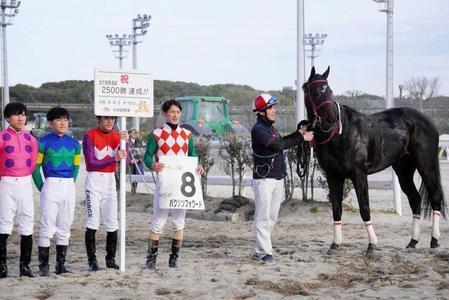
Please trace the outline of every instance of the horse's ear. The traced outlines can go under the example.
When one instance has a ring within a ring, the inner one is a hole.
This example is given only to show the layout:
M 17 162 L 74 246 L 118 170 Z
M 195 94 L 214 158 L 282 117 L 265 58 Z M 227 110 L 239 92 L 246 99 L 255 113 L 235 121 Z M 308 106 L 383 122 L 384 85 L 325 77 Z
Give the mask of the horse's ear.
M 308 81 L 312 81 L 311 80 L 315 75 L 315 67 L 313 66 L 311 70 L 311 71 Z
M 327 70 L 323 73 L 323 77 L 326 79 L 327 79 L 330 71 L 330 66 L 328 66 Z

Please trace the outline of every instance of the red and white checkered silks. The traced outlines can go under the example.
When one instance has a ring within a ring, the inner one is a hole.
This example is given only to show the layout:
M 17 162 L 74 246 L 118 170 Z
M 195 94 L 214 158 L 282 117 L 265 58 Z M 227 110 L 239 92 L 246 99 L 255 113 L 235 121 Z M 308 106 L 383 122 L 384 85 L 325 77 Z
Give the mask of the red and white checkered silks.
M 163 126 L 154 130 L 153 133 L 155 137 L 157 145 L 156 157 L 167 156 L 187 156 L 188 152 L 188 146 L 189 140 L 191 136 L 191 132 L 184 128 L 178 126 L 176 130 L 172 130 L 166 123 Z

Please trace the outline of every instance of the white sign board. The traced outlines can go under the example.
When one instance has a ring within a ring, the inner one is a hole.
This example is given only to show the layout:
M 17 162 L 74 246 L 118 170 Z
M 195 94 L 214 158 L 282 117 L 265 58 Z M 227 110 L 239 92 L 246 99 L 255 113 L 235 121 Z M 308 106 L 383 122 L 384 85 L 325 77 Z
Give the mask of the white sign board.
M 136 71 L 120 70 L 103 70 L 95 69 L 94 100 L 94 109 L 95 115 L 100 116 L 137 117 L 153 117 L 153 77 L 149 74 Z
M 158 173 L 159 185 L 159 207 L 167 209 L 181 209 L 204 210 L 204 204 L 201 186 L 201 178 L 195 171 L 198 164 L 198 160 L 196 157 L 163 156 L 159 158 L 159 162 L 164 163 L 165 167 L 162 171 Z

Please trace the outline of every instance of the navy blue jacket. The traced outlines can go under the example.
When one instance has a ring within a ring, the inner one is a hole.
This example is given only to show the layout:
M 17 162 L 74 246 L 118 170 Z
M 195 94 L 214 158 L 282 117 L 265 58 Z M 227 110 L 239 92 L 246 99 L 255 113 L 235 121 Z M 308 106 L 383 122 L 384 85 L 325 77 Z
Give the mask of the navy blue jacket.
M 253 156 L 253 178 L 256 179 L 268 178 L 283 179 L 286 174 L 286 167 L 283 152 L 283 150 L 296 146 L 304 142 L 302 135 L 297 131 L 294 132 L 284 137 L 281 136 L 268 119 L 258 114 L 257 117 L 257 121 L 251 131 L 251 136 Z

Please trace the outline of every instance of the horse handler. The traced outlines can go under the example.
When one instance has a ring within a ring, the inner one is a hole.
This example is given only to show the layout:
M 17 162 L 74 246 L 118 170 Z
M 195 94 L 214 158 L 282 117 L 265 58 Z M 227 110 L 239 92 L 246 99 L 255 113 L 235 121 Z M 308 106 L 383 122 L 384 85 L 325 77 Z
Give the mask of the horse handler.
M 276 118 L 276 111 L 274 107 L 277 103 L 277 99 L 269 94 L 260 94 L 253 101 L 253 110 L 257 115 L 257 120 L 251 131 L 251 136 L 254 168 L 253 169 L 253 188 L 255 196 L 255 206 L 254 223 L 255 247 L 252 252 L 252 257 L 263 262 L 268 263 L 273 261 L 273 253 L 271 239 L 271 232 L 276 222 L 281 204 L 284 200 L 284 189 L 283 180 L 286 174 L 286 168 L 283 151 L 313 139 L 313 132 L 308 132 L 303 129 L 299 128 L 294 132 L 284 137 L 283 138 L 273 126 Z
M 81 148 L 79 142 L 70 136 L 66 134 L 69 128 L 70 113 L 64 108 L 60 107 L 54 107 L 48 111 L 46 117 L 53 131 L 41 138 L 38 143 L 39 149 L 36 167 L 33 173 L 33 179 L 36 186 L 41 193 L 40 202 L 41 221 L 38 242 L 39 272 L 41 276 L 49 276 L 49 258 L 50 240 L 56 233 L 56 262 L 55 269 L 57 275 L 71 272 L 65 267 L 66 255 L 69 243 L 70 233 L 71 226 L 74 218 L 76 193 L 75 190 L 75 182 L 79 169 Z M 43 181 L 41 173 L 41 165 L 42 167 L 45 181 Z
M 145 153 L 144 160 L 146 166 L 157 172 L 161 172 L 164 169 L 165 165 L 157 160 L 163 156 L 197 156 L 194 147 L 194 142 L 192 133 L 188 130 L 179 126 L 182 110 L 181 104 L 177 101 L 172 99 L 164 102 L 161 107 L 165 118 L 165 124 L 161 127 L 156 129 L 150 134 Z M 159 207 L 159 184 L 156 176 L 156 189 L 153 195 L 153 213 L 150 227 L 150 231 L 148 245 L 148 253 L 146 263 L 146 268 L 151 269 L 155 269 L 159 245 L 159 239 L 170 213 L 173 224 L 173 230 L 171 252 L 169 258 L 169 267 L 174 268 L 178 266 L 177 261 L 183 238 L 183 232 L 185 224 L 186 209 L 163 209 Z M 196 167 L 196 172 L 201 175 L 205 173 L 204 169 L 200 165 Z

